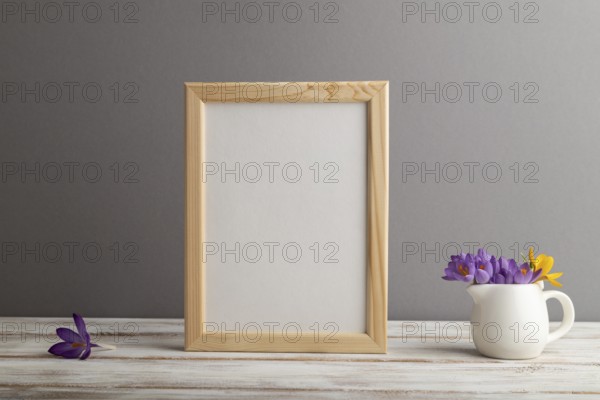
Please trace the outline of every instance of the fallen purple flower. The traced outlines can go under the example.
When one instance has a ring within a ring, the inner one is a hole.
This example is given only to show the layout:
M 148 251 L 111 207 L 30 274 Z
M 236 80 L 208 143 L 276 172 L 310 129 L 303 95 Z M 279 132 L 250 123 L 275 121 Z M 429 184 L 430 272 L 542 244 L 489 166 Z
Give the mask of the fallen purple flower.
M 82 317 L 78 314 L 73 313 L 73 317 L 78 333 L 68 328 L 58 328 L 56 331 L 57 335 L 64 341 L 55 344 L 48 350 L 51 354 L 70 359 L 79 358 L 80 360 L 84 360 L 88 358 L 91 352 L 92 347 L 98 347 L 98 344 L 91 343 L 89 334 L 87 331 L 86 325 Z

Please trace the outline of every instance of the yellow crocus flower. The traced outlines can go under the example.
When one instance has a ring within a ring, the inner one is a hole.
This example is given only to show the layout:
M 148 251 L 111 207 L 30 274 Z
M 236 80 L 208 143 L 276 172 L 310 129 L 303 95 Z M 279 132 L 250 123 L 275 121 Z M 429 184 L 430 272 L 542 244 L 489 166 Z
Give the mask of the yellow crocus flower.
M 535 271 L 541 270 L 542 271 L 539 277 L 536 282 L 544 279 L 549 281 L 553 286 L 562 287 L 562 284 L 556 280 L 564 274 L 561 272 L 553 273 L 549 273 L 552 269 L 554 262 L 553 257 L 541 254 L 534 258 L 533 249 L 534 248 L 530 248 L 529 252 L 529 256 L 530 262 L 533 266 Z

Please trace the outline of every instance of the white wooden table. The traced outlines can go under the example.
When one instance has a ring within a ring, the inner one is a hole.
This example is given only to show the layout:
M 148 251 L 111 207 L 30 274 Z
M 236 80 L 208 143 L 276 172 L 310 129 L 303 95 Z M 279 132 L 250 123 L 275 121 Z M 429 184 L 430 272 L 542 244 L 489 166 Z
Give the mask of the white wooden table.
M 191 398 L 300 399 L 319 398 L 368 399 L 377 398 L 434 399 L 506 399 L 514 396 L 541 399 L 600 399 L 600 323 L 577 323 L 569 334 L 547 347 L 545 353 L 537 359 L 521 361 L 506 361 L 484 358 L 476 352 L 470 340 L 468 325 L 463 322 L 389 322 L 389 350 L 387 355 L 217 353 L 189 353 L 183 351 L 183 321 L 168 319 L 91 319 L 87 320 L 93 340 L 118 346 L 118 350 L 94 352 L 88 361 L 68 360 L 49 355 L 47 350 L 57 339 L 54 333 L 57 326 L 72 326 L 72 321 L 65 319 L 6 318 L 0 318 L 0 398 L 71 398 L 75 399 L 158 398 L 170 399 Z

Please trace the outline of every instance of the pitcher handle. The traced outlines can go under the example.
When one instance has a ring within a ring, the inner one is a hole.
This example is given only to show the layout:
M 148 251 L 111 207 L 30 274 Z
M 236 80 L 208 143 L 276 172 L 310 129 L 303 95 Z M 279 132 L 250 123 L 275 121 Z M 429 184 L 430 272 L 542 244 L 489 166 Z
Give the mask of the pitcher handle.
M 556 329 L 548 334 L 548 343 L 552 342 L 558 339 L 567 333 L 572 327 L 574 323 L 574 319 L 575 313 L 573 304 L 571 300 L 565 293 L 558 291 L 551 290 L 553 291 L 543 291 L 544 300 L 546 301 L 552 298 L 557 299 L 561 304 L 563 311 L 563 317 L 561 325 Z

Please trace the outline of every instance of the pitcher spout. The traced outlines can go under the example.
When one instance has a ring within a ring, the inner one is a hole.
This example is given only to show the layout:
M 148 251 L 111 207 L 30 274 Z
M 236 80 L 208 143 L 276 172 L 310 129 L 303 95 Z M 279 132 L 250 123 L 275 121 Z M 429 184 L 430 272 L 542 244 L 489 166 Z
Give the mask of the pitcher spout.
M 489 291 L 491 285 L 483 284 L 472 284 L 468 286 L 466 290 L 468 294 L 472 297 L 473 301 L 477 304 L 481 302 Z

